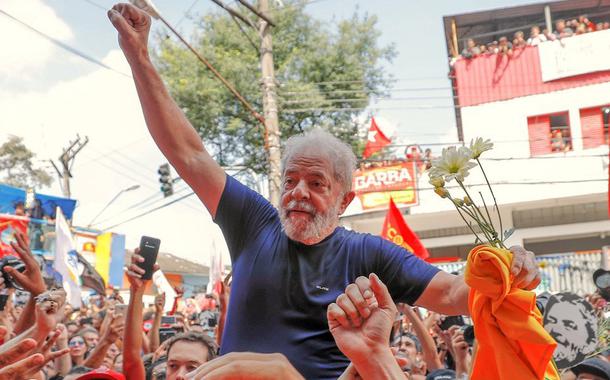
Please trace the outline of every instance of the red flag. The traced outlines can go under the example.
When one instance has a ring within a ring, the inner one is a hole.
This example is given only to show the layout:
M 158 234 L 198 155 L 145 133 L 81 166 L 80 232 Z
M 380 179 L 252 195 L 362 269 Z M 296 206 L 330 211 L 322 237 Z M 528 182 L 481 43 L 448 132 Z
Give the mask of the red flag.
M 367 141 L 365 148 L 363 152 L 363 160 L 369 157 L 376 152 L 380 150 L 392 141 L 386 137 L 378 127 L 374 118 L 372 118 L 370 128 L 368 132 Z
M 390 198 L 389 209 L 385 219 L 382 231 L 381 236 L 386 239 L 412 252 L 419 257 L 426 260 L 430 255 L 417 236 L 408 226 L 401 213 L 395 204 L 392 198 Z

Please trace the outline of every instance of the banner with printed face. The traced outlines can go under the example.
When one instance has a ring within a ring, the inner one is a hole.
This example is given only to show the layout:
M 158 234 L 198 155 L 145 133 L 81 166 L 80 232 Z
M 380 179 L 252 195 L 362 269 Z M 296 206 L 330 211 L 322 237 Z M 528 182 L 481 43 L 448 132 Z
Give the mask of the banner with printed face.
M 392 198 L 398 207 L 412 206 L 417 205 L 418 201 L 417 194 L 417 182 L 415 162 L 400 162 L 392 164 L 356 170 L 353 175 L 353 184 L 352 188 L 361 204 L 362 211 L 370 211 L 383 209 L 387 209 L 390 198 Z

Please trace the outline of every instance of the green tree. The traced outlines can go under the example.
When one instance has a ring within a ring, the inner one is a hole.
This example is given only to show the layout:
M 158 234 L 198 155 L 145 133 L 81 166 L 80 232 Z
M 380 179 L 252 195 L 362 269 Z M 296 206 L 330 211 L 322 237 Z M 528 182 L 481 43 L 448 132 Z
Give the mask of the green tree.
M 356 12 L 351 18 L 331 24 L 316 20 L 306 13 L 302 1 L 285 1 L 283 6 L 273 9 L 271 16 L 277 26 L 272 30 L 274 62 L 278 87 L 279 117 L 282 140 L 316 126 L 322 127 L 353 146 L 355 153 L 360 153 L 366 131 L 361 131 L 355 119 L 369 103 L 370 97 L 386 94 L 391 79 L 384 71 L 383 64 L 392 60 L 395 55 L 394 45 L 380 46 L 376 17 Z M 221 165 L 244 165 L 260 173 L 267 168 L 262 127 L 246 110 L 183 45 L 164 35 L 158 35 L 154 59 L 173 96 L 215 155 Z M 261 77 L 258 50 L 240 31 L 228 14 L 218 12 L 206 15 L 200 19 L 192 40 L 193 45 L 262 113 Z M 259 45 L 258 31 L 247 29 L 251 41 Z
M 30 187 L 37 188 L 48 186 L 52 183 L 53 179 L 47 172 L 34 166 L 33 161 L 36 155 L 25 146 L 21 137 L 14 136 L 10 136 L 8 140 L 0 146 L 0 172 L 6 173 L 1 182 L 11 186 L 22 188 L 26 188 Z

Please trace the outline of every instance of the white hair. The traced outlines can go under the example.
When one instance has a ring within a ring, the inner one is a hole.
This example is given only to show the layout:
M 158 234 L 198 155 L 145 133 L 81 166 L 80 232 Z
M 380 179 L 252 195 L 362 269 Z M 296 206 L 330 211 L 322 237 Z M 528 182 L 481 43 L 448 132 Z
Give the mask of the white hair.
M 283 150 L 282 163 L 282 176 L 291 157 L 305 149 L 310 149 L 314 146 L 322 156 L 326 156 L 333 168 L 333 175 L 343 188 L 345 193 L 351 191 L 352 181 L 352 174 L 356 167 L 356 158 L 350 146 L 337 138 L 327 131 L 320 128 L 315 128 L 305 133 L 292 136 L 286 142 Z

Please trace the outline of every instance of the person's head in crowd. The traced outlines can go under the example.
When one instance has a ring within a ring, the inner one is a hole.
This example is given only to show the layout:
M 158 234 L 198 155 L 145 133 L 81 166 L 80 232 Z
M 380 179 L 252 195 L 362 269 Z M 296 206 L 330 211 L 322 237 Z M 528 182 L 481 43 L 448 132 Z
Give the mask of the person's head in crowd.
M 103 362 L 103 366 L 107 367 L 108 368 L 113 368 L 116 358 L 121 352 L 120 348 L 115 344 L 113 343 L 108 349 L 104 358 Z
M 603 30 L 603 22 L 598 22 L 596 25 L 596 30 Z
M 202 333 L 190 332 L 175 335 L 168 340 L 167 351 L 167 380 L 173 380 L 178 379 L 185 374 L 194 370 L 204 363 L 213 359 L 216 355 L 216 345 L 212 339 Z
M 79 335 L 81 335 L 85 341 L 86 344 L 89 349 L 96 347 L 99 341 L 99 332 L 94 328 L 85 328 L 79 332 Z
M 81 335 L 76 335 L 70 338 L 68 342 L 68 346 L 70 350 L 70 354 L 73 364 L 77 365 L 82 363 L 84 361 L 84 357 L 87 351 L 87 347 L 86 343 L 84 339 Z
M 578 24 L 578 25 L 575 30 L 575 34 L 578 35 L 587 33 L 587 29 L 585 24 Z
M 546 306 L 545 317 L 545 328 L 558 344 L 554 354 L 554 359 L 559 363 L 563 362 L 570 363 L 577 359 L 580 354 L 593 352 L 597 344 L 595 339 L 596 333 L 597 321 L 595 316 L 588 308 L 589 304 L 582 298 L 570 293 L 560 293 L 550 298 Z
M 501 48 L 503 48 L 508 47 L 509 43 L 508 38 L 505 36 L 501 36 L 498 42 L 498 46 Z
M 25 210 L 25 206 L 23 202 L 16 202 L 14 208 L 14 214 L 18 216 L 25 216 L 26 214 Z
M 167 356 L 162 356 L 155 360 L 149 367 L 149 371 L 147 371 L 147 378 L 154 380 L 161 380 L 159 379 L 164 378 L 167 371 Z
M 82 329 L 89 328 L 93 328 L 93 321 L 91 317 L 83 317 L 79 319 L 79 325 L 81 328 Z
M 432 371 L 426 375 L 425 380 L 455 380 L 456 378 L 456 373 L 454 370 L 448 369 L 437 369 Z
M 540 28 L 537 26 L 532 26 L 530 30 L 530 38 L 537 38 L 540 34 Z
M 112 368 L 114 368 L 115 371 L 122 372 L 123 370 L 123 356 L 122 352 L 118 352 L 120 353 L 115 357 Z
M 476 47 L 476 41 L 475 43 L 474 39 L 470 38 L 467 41 L 467 49 L 474 49 L 472 48 Z
M 526 40 L 525 40 L 523 31 L 516 31 L 514 35 L 514 45 L 519 46 L 523 46 L 526 44 Z
M 480 53 L 482 54 L 486 54 L 488 53 L 487 46 L 488 45 L 482 44 L 479 47 Z
M 92 326 L 99 331 L 101 327 L 103 321 L 106 315 L 106 310 L 102 310 L 98 312 L 93 314 L 92 319 Z
M 65 323 L 66 328 L 69 336 L 72 336 L 78 332 L 79 328 L 78 324 L 77 323 L 73 321 L 70 321 Z
M 555 28 L 556 32 L 561 33 L 566 29 L 566 23 L 564 19 L 559 19 L 555 21 Z
M 66 376 L 64 376 L 63 380 L 74 380 L 78 379 L 81 375 L 85 374 L 91 371 L 92 369 L 87 367 L 81 366 L 73 366 L 69 372 Z
M 422 352 L 422 346 L 417 336 L 409 332 L 405 332 L 394 339 L 393 347 L 398 348 L 398 356 L 407 359 L 407 366 L 410 370 L 411 374 L 426 374 L 425 362 L 423 361 L 421 356 Z
M 577 376 L 576 380 L 610 380 L 610 363 L 607 361 L 599 357 L 594 357 L 585 360 L 571 369 L 572 372 Z
M 286 142 L 282 159 L 282 190 L 279 214 L 282 227 L 289 238 L 304 244 L 315 244 L 322 240 L 333 232 L 338 224 L 339 217 L 351 201 L 355 195 L 351 190 L 352 180 L 352 173 L 356 165 L 356 158 L 351 147 L 346 144 L 328 132 L 317 128 L 303 135 L 296 135 L 289 138 Z
M 610 29 L 610 22 L 603 22 L 602 30 L 605 30 Z

